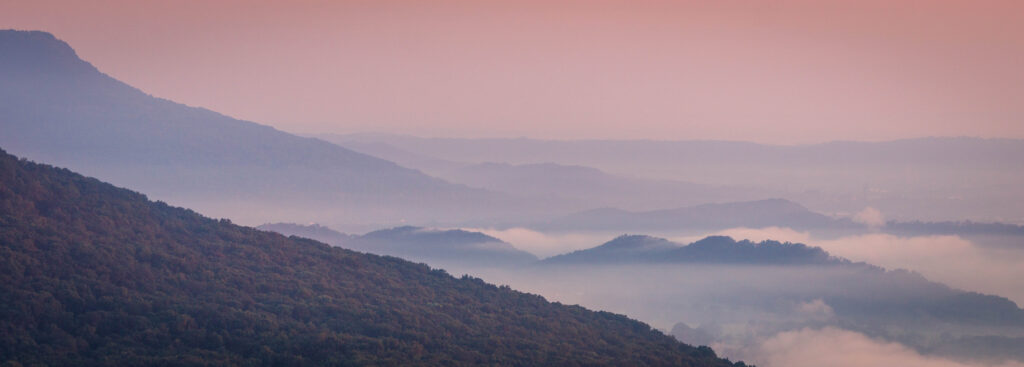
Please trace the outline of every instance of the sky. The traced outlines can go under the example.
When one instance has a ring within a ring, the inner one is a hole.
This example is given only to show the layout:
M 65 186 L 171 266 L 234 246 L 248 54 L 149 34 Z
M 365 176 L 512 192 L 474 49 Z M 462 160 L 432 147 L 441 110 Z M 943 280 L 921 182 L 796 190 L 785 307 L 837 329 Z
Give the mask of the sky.
M 551 139 L 717 139 L 789 144 L 842 140 L 885 140 L 929 136 L 1024 137 L 1024 2 L 1015 0 L 705 1 L 510 0 L 476 1 L 369 0 L 365 1 L 102 1 L 0 0 L 0 28 L 46 30 L 71 44 L 80 56 L 110 75 L 154 95 L 299 133 L 383 132 L 446 137 L 527 137 Z

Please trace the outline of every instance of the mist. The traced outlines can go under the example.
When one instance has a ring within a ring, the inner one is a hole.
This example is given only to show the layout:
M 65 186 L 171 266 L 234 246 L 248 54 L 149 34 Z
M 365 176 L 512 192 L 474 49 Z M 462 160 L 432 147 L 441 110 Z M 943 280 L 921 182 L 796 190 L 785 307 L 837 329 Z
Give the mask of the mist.
M 29 331 L 0 336 L 0 352 L 53 357 L 53 344 L 86 358 L 117 360 L 136 338 L 111 339 L 105 325 L 152 326 L 149 352 L 176 358 L 160 339 L 209 357 L 235 347 L 246 361 L 275 361 L 278 345 L 305 341 L 297 351 L 350 352 L 317 346 L 358 345 L 372 351 L 341 362 L 386 364 L 396 350 L 417 361 L 446 361 L 456 339 L 466 341 L 464 358 L 483 358 L 499 348 L 523 356 L 529 345 L 554 346 L 533 337 L 558 328 L 580 363 L 623 337 L 635 332 L 659 342 L 628 350 L 627 357 L 666 348 L 714 357 L 707 349 L 681 346 L 652 327 L 687 344 L 712 346 L 719 355 L 765 367 L 837 366 L 1024 367 L 1024 123 L 1024 17 L 1024 3 L 1009 0 L 908 2 L 887 0 L 738 2 L 666 1 L 495 1 L 173 2 L 33 0 L 4 3 L 0 31 L 0 151 L 4 165 L 0 201 L 14 211 L 0 216 L 12 239 L 0 244 L 0 252 L 10 252 L 12 300 L 6 323 Z M 216 302 L 186 307 L 196 289 L 221 289 Z M 89 316 L 104 308 L 128 312 L 111 323 Z M 281 334 L 279 320 L 310 334 Z M 559 318 L 532 325 L 536 310 Z M 224 342 L 272 334 L 276 341 Z M 207 310 L 238 309 L 211 320 Z M 356 334 L 332 338 L 315 329 Z M 566 304 L 624 315 L 592 313 Z
M 1013 349 L 981 350 L 974 340 L 997 338 L 1004 345 L 1024 342 L 1024 319 L 1002 322 L 979 322 L 971 313 L 1011 309 L 1010 314 L 1024 315 L 1017 305 L 1024 304 L 1022 288 L 1022 250 L 979 246 L 959 236 L 928 236 L 906 237 L 876 233 L 820 240 L 808 232 L 781 227 L 735 228 L 707 233 L 652 233 L 684 245 L 709 235 L 727 235 L 737 239 L 789 241 L 821 247 L 834 256 L 871 265 L 831 266 L 762 266 L 718 264 L 540 265 L 515 269 L 499 269 L 468 266 L 448 268 L 455 273 L 466 273 L 547 297 L 551 300 L 634 316 L 662 330 L 682 333 L 684 342 L 710 345 L 725 356 L 767 366 L 814 366 L 826 361 L 855 361 L 848 365 L 974 366 L 1019 366 L 1024 357 Z M 597 232 L 544 232 L 517 228 L 482 231 L 541 257 L 593 247 L 619 234 Z M 828 343 L 800 345 L 816 339 L 847 343 L 845 348 L 829 351 Z M 951 312 L 939 318 L 924 316 L 932 306 Z M 974 294 L 978 291 L 977 300 L 968 302 L 953 301 L 957 294 Z M 1002 305 L 998 296 L 1010 298 Z

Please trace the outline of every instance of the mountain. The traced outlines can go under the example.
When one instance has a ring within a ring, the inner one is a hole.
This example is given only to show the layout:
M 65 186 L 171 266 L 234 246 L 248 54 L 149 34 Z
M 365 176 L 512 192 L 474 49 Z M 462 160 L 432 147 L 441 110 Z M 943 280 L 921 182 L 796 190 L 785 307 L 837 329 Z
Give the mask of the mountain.
M 797 203 L 782 199 L 768 199 L 755 201 L 705 204 L 695 206 L 671 209 L 636 212 L 610 208 L 595 209 L 572 214 L 546 222 L 534 224 L 533 228 L 554 231 L 589 230 L 605 230 L 638 232 L 647 231 L 676 230 L 716 230 L 739 227 L 750 227 L 754 228 L 776 226 L 805 230 L 810 229 L 862 229 L 863 226 L 844 220 L 839 220 L 811 211 Z
M 661 238 L 639 235 L 623 235 L 597 247 L 554 256 L 542 261 L 546 264 L 588 264 L 681 263 L 728 264 L 822 265 L 844 264 L 848 261 L 831 256 L 820 248 L 793 243 L 783 243 L 769 240 L 756 243 L 747 240 L 737 241 L 725 236 L 710 236 L 685 246 Z
M 708 348 L 692 348 L 625 316 L 550 303 L 540 297 L 494 286 L 470 277 L 457 279 L 444 272 L 396 258 L 362 254 L 295 237 L 290 238 L 205 217 L 67 170 L 20 160 L 0 150 L 0 316 L 0 359 L 11 365 L 595 365 L 731 366 Z
M 330 218 L 338 223 L 394 223 L 403 220 L 420 222 L 472 218 L 488 218 L 498 214 L 487 208 L 505 208 L 504 214 L 529 209 L 523 199 L 452 184 L 384 160 L 358 153 L 321 140 L 296 136 L 262 125 L 154 97 L 110 77 L 76 56 L 75 50 L 49 33 L 5 30 L 0 33 L 0 146 L 27 158 L 54 163 L 125 186 L 140 189 L 160 199 L 245 222 L 264 223 L 271 221 L 314 221 L 320 218 Z
M 414 261 L 425 262 L 433 266 L 481 267 L 525 265 L 538 261 L 534 255 L 517 249 L 502 240 L 481 233 L 461 230 L 444 230 L 405 226 L 375 231 L 359 236 L 347 235 L 319 225 L 304 226 L 293 224 L 278 223 L 262 225 L 256 228 L 277 232 L 285 235 L 306 237 L 348 249 L 381 255 L 395 256 Z

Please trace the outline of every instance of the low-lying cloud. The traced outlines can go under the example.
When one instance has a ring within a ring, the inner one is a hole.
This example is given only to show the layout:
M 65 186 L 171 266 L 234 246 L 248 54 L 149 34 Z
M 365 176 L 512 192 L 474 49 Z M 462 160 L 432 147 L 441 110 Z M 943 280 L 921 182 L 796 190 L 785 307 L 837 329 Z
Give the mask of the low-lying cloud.
M 800 313 L 811 319 L 828 319 L 834 316 L 834 311 L 832 307 L 825 303 L 823 299 L 819 298 L 811 301 L 805 302 L 798 305 L 797 308 Z
M 888 366 L 913 367 L 1024 367 L 1024 364 L 1013 362 L 998 364 L 977 364 L 960 362 L 935 357 L 925 356 L 901 344 L 878 340 L 859 333 L 832 327 L 818 329 L 807 328 L 799 330 L 779 333 L 763 341 L 747 359 L 762 367 L 818 367 L 822 366 L 839 367 Z
M 959 236 L 934 236 L 902 237 L 885 234 L 869 234 L 832 240 L 811 241 L 811 244 L 821 247 L 832 254 L 856 261 L 863 261 L 890 269 L 901 268 L 916 271 L 928 278 L 957 288 L 1008 297 L 1020 305 L 1024 305 L 1024 275 L 1024 255 L 1011 250 L 983 248 Z
M 852 220 L 857 223 L 863 224 L 873 229 L 878 229 L 886 224 L 885 218 L 881 211 L 871 207 L 867 207 L 853 216 Z
M 769 227 L 765 228 L 736 228 L 713 233 L 740 239 L 759 241 L 769 239 L 786 242 L 796 242 L 820 247 L 834 255 L 854 261 L 861 261 L 891 269 L 905 269 L 915 271 L 934 281 L 940 282 L 956 288 L 1007 297 L 1020 305 L 1024 305 L 1024 273 L 1024 255 L 1019 251 L 983 247 L 961 237 L 946 235 L 906 237 L 877 233 L 826 240 L 814 239 L 809 233 L 797 231 L 788 228 Z
M 680 322 L 714 331 L 717 339 L 712 346 L 724 356 L 747 361 L 763 367 L 805 366 L 1013 367 L 1024 367 L 1021 363 L 991 364 L 957 361 L 921 352 L 864 330 L 852 331 L 838 328 L 839 307 L 824 299 L 830 288 L 851 286 L 835 281 L 849 278 L 844 269 L 778 267 L 642 265 L 635 264 L 597 267 L 545 268 L 540 272 L 494 271 L 477 275 L 487 280 L 544 296 L 560 302 L 626 314 L 665 330 Z M 703 234 L 687 233 L 642 233 L 670 239 L 684 245 L 709 235 L 722 235 L 754 241 L 772 240 L 803 243 L 820 247 L 834 255 L 891 269 L 906 269 L 918 272 L 930 279 L 956 288 L 1007 297 L 1019 304 L 1024 304 L 1024 252 L 977 245 L 969 240 L 958 236 L 928 236 L 906 237 L 875 233 L 832 239 L 817 239 L 809 233 L 782 227 L 735 228 Z M 527 229 L 482 230 L 539 256 L 548 256 L 598 246 L 621 234 L 608 232 L 545 233 Z M 804 296 L 773 299 L 780 291 Z

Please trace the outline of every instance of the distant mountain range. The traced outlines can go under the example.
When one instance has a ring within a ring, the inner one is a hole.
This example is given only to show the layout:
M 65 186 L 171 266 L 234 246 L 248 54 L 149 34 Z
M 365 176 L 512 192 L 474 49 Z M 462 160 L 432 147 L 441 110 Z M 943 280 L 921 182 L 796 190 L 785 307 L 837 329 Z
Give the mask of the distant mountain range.
M 48 33 L 6 30 L 0 32 L 0 144 L 15 154 L 68 167 L 119 184 L 145 191 L 157 198 L 189 206 L 209 214 L 229 217 L 243 222 L 310 221 L 330 217 L 337 224 L 396 223 L 403 220 L 420 221 L 465 220 L 543 211 L 546 203 L 452 184 L 384 160 L 359 153 L 321 140 L 296 136 L 262 125 L 154 97 L 114 79 L 77 57 L 72 48 Z
M 455 164 L 468 165 L 493 162 L 521 165 L 548 163 L 596 168 L 613 175 L 648 180 L 669 180 L 716 187 L 755 188 L 760 197 L 780 197 L 802 203 L 817 211 L 829 213 L 854 213 L 868 206 L 879 209 L 893 219 L 903 220 L 948 221 L 966 220 L 1024 224 L 1024 192 L 1018 189 L 1024 181 L 1024 140 L 966 138 L 924 138 L 877 142 L 840 142 L 787 146 L 724 141 L 592 140 L 550 140 L 518 138 L 471 139 L 459 138 L 425 138 L 388 134 L 365 134 L 335 135 L 323 134 L 315 136 L 367 153 L 390 157 L 416 168 L 437 172 L 448 170 Z M 738 196 L 705 201 L 744 201 L 754 198 Z
M 625 316 L 550 303 L 540 297 L 490 285 L 468 276 L 458 280 L 443 272 L 395 258 L 367 255 L 206 218 L 191 211 L 148 200 L 143 195 L 62 169 L 21 160 L 0 150 L 0 249 L 4 265 L 0 267 L 0 359 L 11 365 L 449 365 L 574 365 L 733 366 L 706 347 L 692 348 Z
M 538 260 L 534 255 L 517 249 L 502 240 L 481 233 L 461 230 L 441 230 L 407 226 L 374 231 L 363 235 L 347 235 L 319 225 L 301 225 L 285 223 L 264 224 L 256 228 L 280 233 L 285 235 L 305 237 L 348 249 L 381 255 L 395 256 L 414 261 L 425 262 L 434 266 L 457 265 L 461 267 L 481 267 L 528 265 Z

